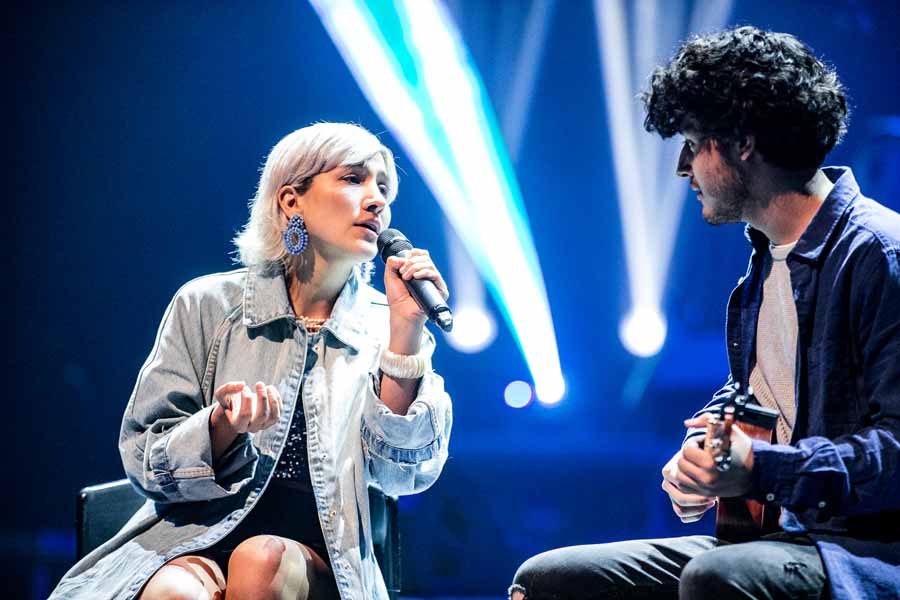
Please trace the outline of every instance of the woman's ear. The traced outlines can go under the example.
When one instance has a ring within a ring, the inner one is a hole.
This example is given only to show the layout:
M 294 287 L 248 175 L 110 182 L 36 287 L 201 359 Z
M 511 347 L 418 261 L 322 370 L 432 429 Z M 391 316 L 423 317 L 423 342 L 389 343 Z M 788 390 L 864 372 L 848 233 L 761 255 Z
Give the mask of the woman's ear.
M 295 187 L 291 185 L 283 185 L 278 191 L 278 202 L 282 212 L 284 214 L 289 218 L 295 214 L 299 214 L 300 197 Z

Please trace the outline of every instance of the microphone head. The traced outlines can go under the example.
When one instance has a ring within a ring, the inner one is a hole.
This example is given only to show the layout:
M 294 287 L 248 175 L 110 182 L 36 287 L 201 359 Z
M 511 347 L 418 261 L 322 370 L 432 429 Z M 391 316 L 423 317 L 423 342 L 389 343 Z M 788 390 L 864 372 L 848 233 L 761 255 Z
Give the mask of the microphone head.
M 382 260 L 385 261 L 388 257 L 393 256 L 404 250 L 409 250 L 414 248 L 405 235 L 395 229 L 389 228 L 382 231 L 377 238 L 377 247 Z

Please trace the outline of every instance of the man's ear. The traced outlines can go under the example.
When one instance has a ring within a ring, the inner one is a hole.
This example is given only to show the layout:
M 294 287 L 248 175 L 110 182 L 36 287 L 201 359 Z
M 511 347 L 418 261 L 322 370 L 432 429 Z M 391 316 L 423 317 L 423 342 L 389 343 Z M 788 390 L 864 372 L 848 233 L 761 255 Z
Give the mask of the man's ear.
M 740 160 L 745 161 L 749 160 L 755 151 L 755 136 L 752 134 L 746 134 L 737 139 L 736 148 Z
M 290 185 L 283 185 L 278 191 L 278 202 L 282 212 L 284 214 L 289 218 L 295 214 L 299 214 L 300 197 L 295 187 Z

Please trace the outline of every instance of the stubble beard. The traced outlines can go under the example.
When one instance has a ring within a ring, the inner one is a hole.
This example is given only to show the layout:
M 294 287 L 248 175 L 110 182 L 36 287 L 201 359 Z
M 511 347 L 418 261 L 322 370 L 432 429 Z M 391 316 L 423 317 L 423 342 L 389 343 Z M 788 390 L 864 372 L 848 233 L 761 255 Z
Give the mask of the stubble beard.
M 716 199 L 716 204 L 711 206 L 709 212 L 704 212 L 703 217 L 706 222 L 711 225 L 717 225 L 737 223 L 743 221 L 752 205 L 752 199 L 750 191 L 742 172 L 738 168 L 725 164 L 721 168 L 720 176 L 716 182 L 710 186 L 708 196 Z

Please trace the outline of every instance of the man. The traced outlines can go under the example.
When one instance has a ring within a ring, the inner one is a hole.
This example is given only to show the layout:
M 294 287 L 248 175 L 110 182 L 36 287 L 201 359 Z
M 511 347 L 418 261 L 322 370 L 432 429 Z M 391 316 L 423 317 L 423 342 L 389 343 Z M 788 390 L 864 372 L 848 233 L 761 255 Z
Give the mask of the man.
M 712 224 L 745 222 L 752 247 L 749 269 L 730 297 L 726 332 L 731 377 L 706 408 L 684 424 L 690 429 L 682 448 L 663 469 L 663 486 L 677 515 L 685 522 L 695 521 L 721 497 L 741 497 L 781 508 L 781 532 L 750 542 L 732 544 L 707 536 L 623 542 L 558 549 L 535 556 L 521 566 L 510 589 L 511 600 L 618 598 L 821 598 L 900 598 L 900 335 L 900 216 L 862 195 L 849 167 L 819 168 L 844 133 L 848 111 L 845 93 L 836 75 L 793 36 L 741 27 L 685 42 L 668 65 L 656 69 L 644 96 L 647 130 L 668 137 L 680 132 L 685 139 L 676 171 L 696 190 L 704 219 Z M 721 472 L 700 445 L 710 409 L 719 406 L 738 384 L 753 387 L 760 403 L 779 412 L 773 443 L 751 440 L 737 428 L 732 429 L 731 467 Z

